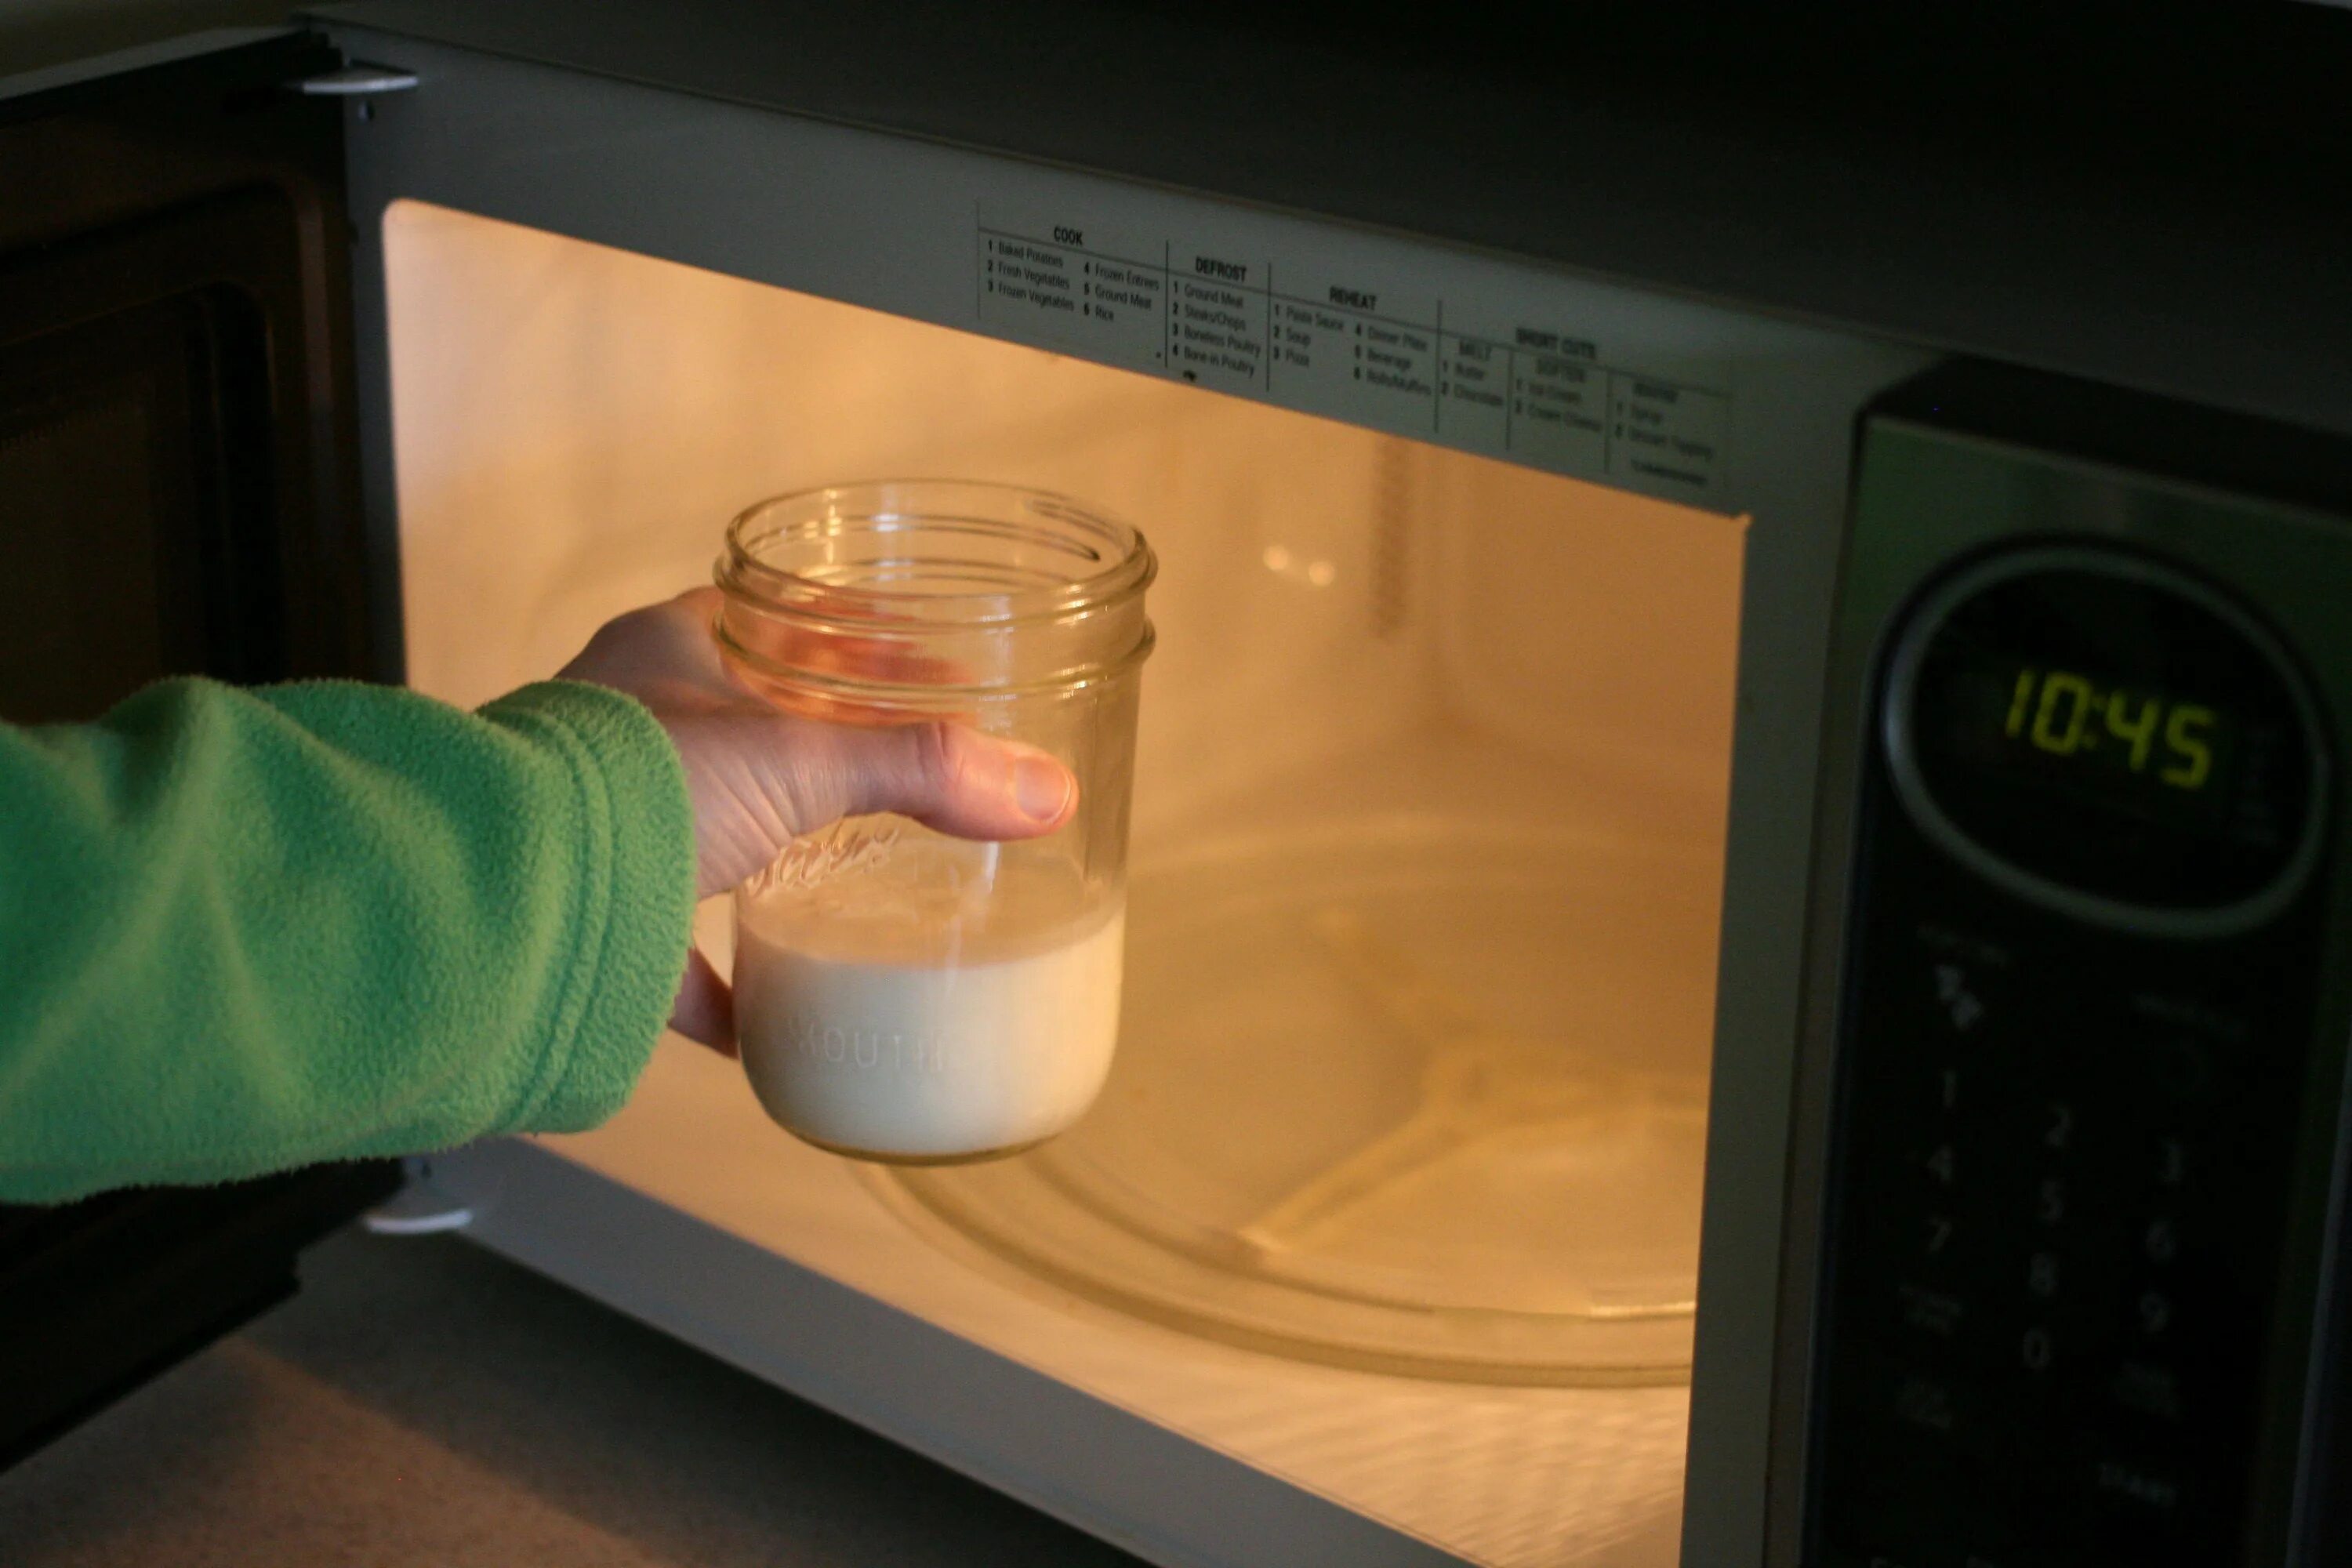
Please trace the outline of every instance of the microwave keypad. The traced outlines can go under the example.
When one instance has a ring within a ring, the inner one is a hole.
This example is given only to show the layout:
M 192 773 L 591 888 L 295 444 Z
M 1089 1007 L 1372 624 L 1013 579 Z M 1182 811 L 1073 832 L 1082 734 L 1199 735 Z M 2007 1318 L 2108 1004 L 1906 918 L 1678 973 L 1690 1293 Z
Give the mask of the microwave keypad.
M 1834 1121 L 1816 1401 L 1811 1563 L 1824 1568 L 2029 1568 L 2235 1563 L 2244 1542 L 2282 1273 L 2320 950 L 2311 891 L 2263 929 L 2197 942 L 2101 930 L 1999 889 L 1915 826 L 1880 768 L 1872 780 Z
M 1819 1562 L 1945 1568 L 2227 1563 L 2240 1536 L 2281 1259 L 2309 995 L 2308 976 L 2279 973 L 2273 943 L 2152 944 L 2076 930 L 1988 891 L 1897 821 L 1880 836 L 1881 860 L 1911 862 L 1877 900 L 1855 986 L 1830 1233 L 1831 1273 L 1819 1377 Z
M 2108 581 L 2076 550 L 2050 570 L 1971 569 L 1913 639 L 1915 679 L 1890 682 L 1916 709 L 1874 753 L 1864 786 L 1831 1135 L 1806 1563 L 1822 1568 L 2154 1568 L 2238 1563 L 2246 1550 L 2285 1286 L 2321 956 L 2321 890 L 2308 876 L 2323 792 L 2291 675 L 2235 611 L 2143 565 Z M 2213 803 L 2199 800 L 2197 769 L 2162 766 L 2155 721 L 2184 710 L 2177 739 L 2212 756 Z M 2109 688 L 2100 736 L 2133 751 L 2087 763 L 2071 714 Z

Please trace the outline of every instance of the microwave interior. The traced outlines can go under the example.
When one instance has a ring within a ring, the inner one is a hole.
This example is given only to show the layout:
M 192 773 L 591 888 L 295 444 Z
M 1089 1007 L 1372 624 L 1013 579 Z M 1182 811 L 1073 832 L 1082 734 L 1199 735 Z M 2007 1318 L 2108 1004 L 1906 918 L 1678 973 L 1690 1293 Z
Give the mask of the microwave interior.
M 1514 1489 L 1591 1489 L 1632 1532 L 1673 1537 L 1691 1353 L 1745 520 L 414 201 L 386 210 L 383 246 L 406 667 L 421 691 L 467 705 L 553 671 L 612 614 L 708 581 L 728 518 L 760 498 L 868 477 L 970 477 L 1065 491 L 1138 523 L 1159 553 L 1135 786 L 1126 983 L 1118 1054 L 1104 1096 L 1078 1128 L 1028 1155 L 965 1168 L 859 1172 L 857 1178 L 939 1248 L 1033 1290 L 1285 1363 L 1378 1374 L 1440 1424 L 1478 1409 L 1532 1436 L 1530 1400 L 1580 1424 L 1617 1412 L 1610 1472 L 1521 1466 Z M 649 1087 L 721 1095 L 756 1119 L 748 1087 L 669 1041 Z M 1456 1497 L 1463 1528 L 1509 1534 L 1516 1510 Z M 705 905 L 698 940 L 723 968 L 730 926 L 724 900 Z M 1557 1539 L 1554 1503 L 1516 1521 L 1523 1552 Z M 1500 1540 L 1456 1542 L 1494 1562 L 1520 1556 Z

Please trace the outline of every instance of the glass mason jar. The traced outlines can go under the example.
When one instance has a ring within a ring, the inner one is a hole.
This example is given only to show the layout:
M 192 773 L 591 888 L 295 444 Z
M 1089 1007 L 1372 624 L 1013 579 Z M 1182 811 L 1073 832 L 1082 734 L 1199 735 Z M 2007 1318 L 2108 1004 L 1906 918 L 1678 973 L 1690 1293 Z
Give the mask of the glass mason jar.
M 1140 531 L 1067 498 L 1006 486 L 950 481 L 896 481 L 830 488 L 762 501 L 732 520 L 716 576 L 725 595 L 717 636 L 735 676 L 785 712 L 860 726 L 947 721 L 1045 748 L 1073 769 L 1080 790 L 1074 817 L 1046 837 L 999 844 L 954 839 L 895 814 L 857 816 L 802 838 L 736 893 L 736 1025 L 750 1080 L 772 1118 L 809 1142 L 856 1157 L 901 1163 L 990 1158 L 1040 1143 L 1078 1120 L 1103 1084 L 1117 1038 L 1124 924 L 1125 862 L 1140 668 L 1154 641 L 1142 600 L 1156 563 Z

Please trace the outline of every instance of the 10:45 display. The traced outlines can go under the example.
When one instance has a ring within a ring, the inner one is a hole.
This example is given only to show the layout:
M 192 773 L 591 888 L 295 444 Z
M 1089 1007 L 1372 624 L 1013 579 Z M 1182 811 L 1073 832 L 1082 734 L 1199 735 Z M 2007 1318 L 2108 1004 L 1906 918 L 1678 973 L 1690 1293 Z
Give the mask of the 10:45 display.
M 2163 784 L 2191 793 L 2204 788 L 2213 774 L 2212 734 L 2221 719 L 2212 707 L 2134 693 L 2121 688 L 2103 689 L 2088 676 L 2076 671 L 2027 666 L 2017 668 L 2003 732 L 2056 757 L 2098 754 L 2126 763 L 2133 773 L 2144 773 L 2163 746 L 2163 758 L 2156 776 Z M 2122 744 L 2102 750 L 2106 739 Z

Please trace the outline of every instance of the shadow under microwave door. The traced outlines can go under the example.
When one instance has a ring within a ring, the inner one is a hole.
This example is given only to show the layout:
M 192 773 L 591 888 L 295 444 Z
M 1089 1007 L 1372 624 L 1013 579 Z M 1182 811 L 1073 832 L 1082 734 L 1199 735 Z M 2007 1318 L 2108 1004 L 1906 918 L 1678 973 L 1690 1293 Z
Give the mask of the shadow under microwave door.
M 86 721 L 158 678 L 197 673 L 241 682 L 371 673 L 354 471 L 339 110 L 287 87 L 341 62 L 315 36 L 252 32 L 215 35 L 0 82 L 0 721 Z M 296 1253 L 395 1186 L 396 1166 L 374 1162 L 309 1170 L 226 1187 L 117 1192 L 56 1207 L 0 1206 L 0 1465 L 17 1458 L 294 1290 Z

